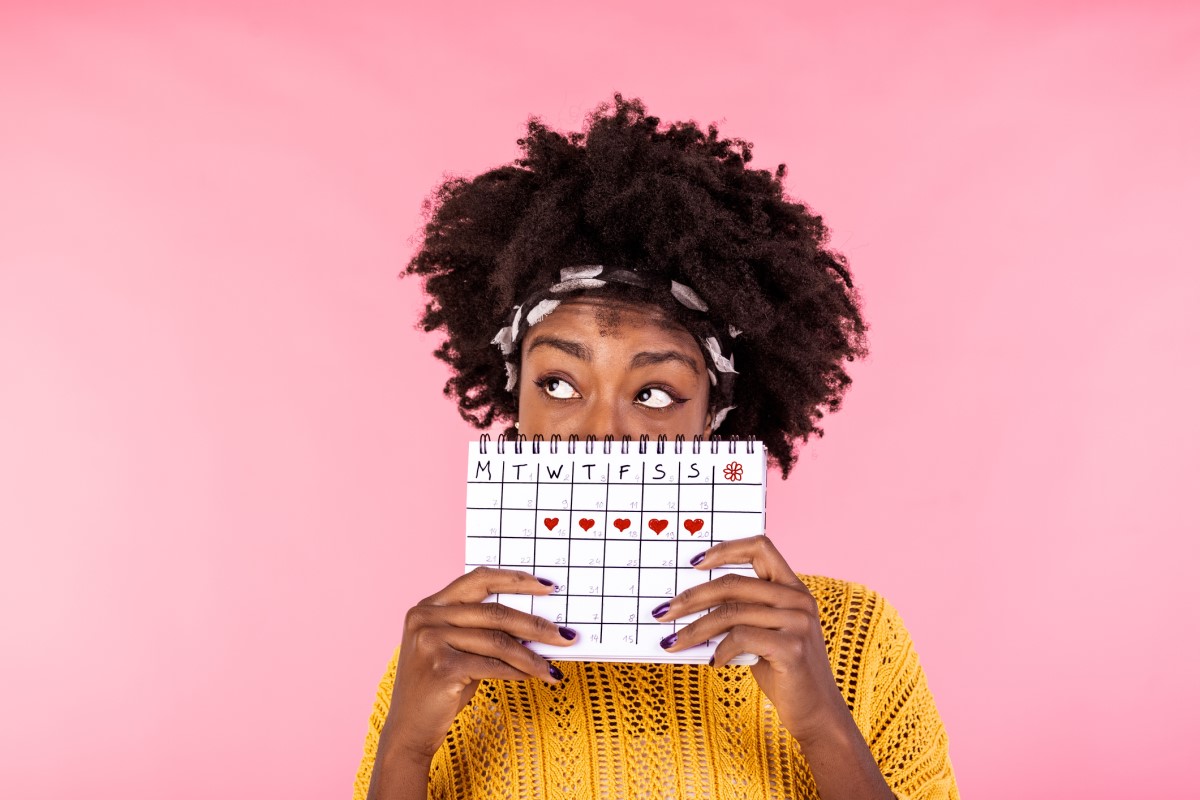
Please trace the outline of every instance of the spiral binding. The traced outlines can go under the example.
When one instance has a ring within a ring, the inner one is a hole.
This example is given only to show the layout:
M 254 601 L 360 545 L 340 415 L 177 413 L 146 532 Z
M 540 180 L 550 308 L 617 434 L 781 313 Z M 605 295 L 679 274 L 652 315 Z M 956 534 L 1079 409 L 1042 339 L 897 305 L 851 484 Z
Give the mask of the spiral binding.
M 712 454 L 719 454 L 721 443 L 728 444 L 727 452 L 731 454 L 738 453 L 738 443 L 744 444 L 746 453 L 754 453 L 757 440 L 754 436 L 743 439 L 736 435 L 725 438 L 719 435 L 706 440 L 699 436 L 691 437 L 691 453 L 701 454 L 703 444 L 708 443 Z M 519 434 L 515 440 L 500 436 L 496 438 L 496 454 L 505 454 L 505 442 L 512 443 L 512 452 L 522 454 L 527 444 L 531 453 L 540 454 L 547 443 L 543 435 L 537 434 L 530 440 L 523 434 Z M 654 444 L 655 453 L 662 454 L 668 452 L 669 436 L 659 435 Z M 637 452 L 642 455 L 649 452 L 651 445 L 649 436 L 644 434 L 638 437 Z M 598 441 L 596 436 L 588 435 L 583 440 L 583 453 L 592 454 L 595 450 Z M 599 443 L 604 454 L 610 454 L 616 441 L 613 435 L 606 435 Z M 548 440 L 548 453 L 557 454 L 563 438 L 555 433 Z M 581 439 L 572 433 L 566 440 L 566 453 L 575 454 Z M 673 441 L 675 454 L 683 454 L 688 438 L 678 434 Z M 487 454 L 491 434 L 483 433 L 479 438 L 480 454 Z M 620 441 L 620 453 L 629 454 L 633 438 L 625 434 Z

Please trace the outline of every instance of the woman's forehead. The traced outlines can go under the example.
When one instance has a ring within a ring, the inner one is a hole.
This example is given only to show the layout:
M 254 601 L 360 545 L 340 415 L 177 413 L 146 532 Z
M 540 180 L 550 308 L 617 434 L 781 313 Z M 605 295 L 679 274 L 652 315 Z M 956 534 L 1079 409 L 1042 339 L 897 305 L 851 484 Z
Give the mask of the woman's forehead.
M 674 342 L 688 342 L 698 347 L 690 333 L 655 305 L 616 299 L 583 296 L 565 301 L 530 329 L 530 334 L 551 330 L 557 333 L 573 332 L 581 336 L 600 336 L 621 338 L 632 335 L 641 338 L 655 337 Z

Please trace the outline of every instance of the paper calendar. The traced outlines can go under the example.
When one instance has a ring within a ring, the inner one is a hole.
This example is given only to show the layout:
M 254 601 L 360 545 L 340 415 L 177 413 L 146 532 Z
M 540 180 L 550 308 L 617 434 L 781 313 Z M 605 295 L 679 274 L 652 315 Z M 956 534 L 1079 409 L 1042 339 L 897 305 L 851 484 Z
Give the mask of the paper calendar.
M 494 595 L 487 598 L 578 630 L 579 641 L 566 648 L 533 642 L 529 647 L 549 659 L 707 663 L 722 636 L 675 654 L 661 649 L 660 640 L 707 612 L 664 623 L 654 620 L 650 610 L 689 587 L 731 573 L 756 575 L 748 564 L 698 571 L 688 561 L 717 542 L 760 534 L 765 530 L 766 453 L 762 442 L 712 439 L 639 440 L 491 441 L 486 437 L 469 445 L 466 515 L 466 571 L 481 565 L 523 570 L 557 583 L 552 596 Z M 753 664 L 758 657 L 744 654 L 730 663 Z

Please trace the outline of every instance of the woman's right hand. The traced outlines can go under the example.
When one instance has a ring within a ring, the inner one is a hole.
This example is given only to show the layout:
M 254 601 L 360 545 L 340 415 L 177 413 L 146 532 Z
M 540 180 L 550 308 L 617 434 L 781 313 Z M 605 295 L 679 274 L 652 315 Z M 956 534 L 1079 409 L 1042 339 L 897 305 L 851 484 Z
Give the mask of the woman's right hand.
M 480 566 L 414 606 L 407 612 L 390 707 L 379 743 L 379 751 L 408 763 L 428 763 L 441 745 L 455 717 L 470 702 L 481 679 L 535 679 L 557 683 L 563 675 L 545 659 L 520 643 L 526 640 L 561 646 L 572 645 L 576 632 L 545 619 L 495 602 L 481 602 L 492 593 L 550 595 L 556 588 L 525 572 Z

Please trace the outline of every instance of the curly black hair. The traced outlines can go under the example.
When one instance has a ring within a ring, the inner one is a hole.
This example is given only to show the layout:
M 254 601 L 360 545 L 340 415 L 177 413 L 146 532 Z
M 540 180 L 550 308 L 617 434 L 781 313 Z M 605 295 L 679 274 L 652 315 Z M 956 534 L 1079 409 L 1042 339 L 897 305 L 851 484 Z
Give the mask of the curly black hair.
M 426 223 L 420 246 L 401 275 L 421 275 L 429 298 L 419 324 L 427 332 L 445 328 L 447 338 L 434 353 L 454 369 L 443 394 L 456 399 L 462 417 L 480 429 L 517 416 L 517 397 L 507 390 L 503 358 L 491 339 L 527 294 L 556 282 L 561 267 L 592 263 L 664 275 L 694 288 L 709 306 L 708 317 L 743 331 L 731 344 L 738 372 L 731 400 L 736 407 L 721 426 L 723 436 L 758 437 L 785 478 L 796 461 L 795 439 L 823 435 L 821 406 L 836 412 L 851 381 L 841 363 L 868 355 L 861 301 L 843 256 L 826 246 L 830 235 L 821 218 L 783 192 L 786 163 L 774 171 L 748 169 L 753 143 L 720 137 L 713 123 L 703 132 L 694 121 L 672 123 L 664 131 L 638 98 L 627 100 L 615 92 L 612 105 L 603 101 L 587 116 L 584 132 L 558 133 L 530 115 L 520 158 L 472 178 L 448 177 L 422 204 Z M 667 302 L 662 310 L 675 318 L 684 313 L 680 304 Z

